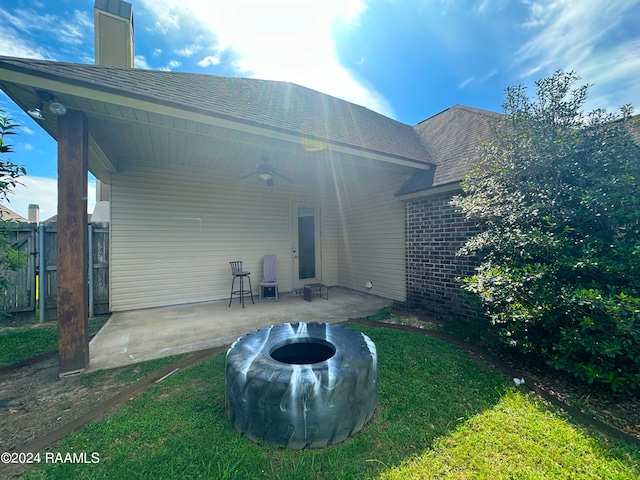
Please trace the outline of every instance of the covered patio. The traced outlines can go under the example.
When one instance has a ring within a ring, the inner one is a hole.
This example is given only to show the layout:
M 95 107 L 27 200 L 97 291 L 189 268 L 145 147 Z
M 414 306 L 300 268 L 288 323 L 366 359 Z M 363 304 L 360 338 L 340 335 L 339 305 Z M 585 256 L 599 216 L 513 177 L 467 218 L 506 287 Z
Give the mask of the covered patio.
M 301 295 L 282 294 L 277 302 L 271 299 L 260 300 L 256 297 L 253 305 L 249 299 L 244 308 L 235 300 L 229 308 L 227 300 L 114 313 L 107 323 L 90 342 L 90 361 L 86 372 L 119 367 L 136 363 L 230 344 L 243 334 L 261 328 L 283 323 L 310 322 L 338 323 L 352 318 L 370 315 L 391 303 L 389 299 L 344 288 L 330 288 L 328 301 L 314 294 L 311 302 L 305 301 Z
M 265 254 L 277 256 L 277 278 L 282 292 L 292 292 L 314 283 L 357 291 L 405 304 L 407 297 L 405 233 L 405 203 L 394 194 L 413 174 L 436 168 L 423 141 L 412 127 L 327 94 L 286 82 L 132 68 L 132 63 L 93 65 L 0 56 L 0 87 L 25 113 L 46 102 L 65 107 L 37 117 L 40 126 L 58 142 L 58 197 L 57 304 L 61 377 L 99 368 L 101 335 L 88 346 L 87 275 L 88 270 L 87 201 L 88 172 L 96 176 L 101 210 L 109 221 L 109 308 L 114 326 L 127 311 L 158 312 L 164 307 L 221 302 L 229 295 L 229 262 L 238 261 L 259 280 Z M 131 337 L 142 343 L 166 328 L 155 315 L 155 325 Z M 215 334 L 186 326 L 182 330 L 194 330 L 194 340 L 181 340 L 182 332 L 175 334 L 177 345 L 187 345 Z M 149 357 L 151 351 L 134 352 L 125 342 L 123 353 L 137 360 Z M 133 36 L 132 20 L 125 14 L 126 31 Z

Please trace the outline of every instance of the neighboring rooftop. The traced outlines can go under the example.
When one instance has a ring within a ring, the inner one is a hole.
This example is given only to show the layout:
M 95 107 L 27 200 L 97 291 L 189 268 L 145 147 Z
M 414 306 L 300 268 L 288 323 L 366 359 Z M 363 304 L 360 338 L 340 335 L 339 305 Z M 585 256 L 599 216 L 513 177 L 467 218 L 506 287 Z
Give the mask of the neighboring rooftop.
M 23 217 L 4 205 L 0 204 L 0 220 L 12 220 L 20 222 L 27 222 L 27 219 Z

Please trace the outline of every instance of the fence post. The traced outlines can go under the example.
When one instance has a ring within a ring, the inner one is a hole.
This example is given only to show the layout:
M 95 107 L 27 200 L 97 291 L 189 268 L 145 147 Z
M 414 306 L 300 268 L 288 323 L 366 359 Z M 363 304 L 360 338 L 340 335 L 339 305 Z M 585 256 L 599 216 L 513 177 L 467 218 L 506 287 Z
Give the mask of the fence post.
M 44 323 L 45 319 L 45 299 L 46 289 L 45 280 L 46 276 L 45 253 L 45 226 L 41 222 L 38 228 L 39 258 L 39 319 L 40 323 Z
M 88 276 L 89 290 L 88 294 L 89 302 L 89 318 L 93 318 L 94 314 L 94 277 L 93 244 L 93 226 L 89 223 L 88 230 L 88 251 L 89 255 L 88 262 Z

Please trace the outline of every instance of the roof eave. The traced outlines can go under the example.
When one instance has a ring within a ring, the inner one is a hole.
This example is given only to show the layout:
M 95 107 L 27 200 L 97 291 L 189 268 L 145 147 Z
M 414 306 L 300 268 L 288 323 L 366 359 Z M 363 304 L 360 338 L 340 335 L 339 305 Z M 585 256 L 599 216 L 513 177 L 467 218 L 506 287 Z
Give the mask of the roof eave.
M 400 201 L 410 201 L 423 198 L 431 197 L 443 194 L 454 194 L 463 191 L 459 180 L 450 183 L 439 185 L 418 191 L 396 196 Z
M 182 119 L 268 137 L 299 144 L 301 140 L 301 133 L 266 125 L 260 123 L 212 112 L 193 106 L 187 106 L 153 97 L 147 97 L 136 94 L 123 94 L 122 90 L 103 86 L 97 87 L 78 79 L 63 78 L 51 73 L 28 69 L 0 60 L 1 79 L 6 82 L 27 86 L 37 90 L 44 90 L 137 109 Z M 311 139 L 324 142 L 330 150 L 415 169 L 427 170 L 436 166 L 422 158 L 412 158 L 379 151 L 332 140 L 317 137 Z M 54 139 L 56 133 L 46 129 Z M 107 169 L 112 170 L 116 166 L 110 165 Z M 20 105 L 25 111 L 30 107 Z

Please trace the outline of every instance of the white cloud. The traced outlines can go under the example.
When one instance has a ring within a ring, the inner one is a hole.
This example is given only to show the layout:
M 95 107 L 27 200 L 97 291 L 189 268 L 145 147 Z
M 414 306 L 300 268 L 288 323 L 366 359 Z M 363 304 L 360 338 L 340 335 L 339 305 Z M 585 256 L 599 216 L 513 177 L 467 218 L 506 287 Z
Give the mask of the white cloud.
M 17 8 L 13 9 L 3 8 L 0 12 L 0 23 L 2 27 L 0 31 L 0 54 L 26 58 L 49 59 L 56 59 L 54 54 L 49 50 L 54 44 L 59 42 L 68 45 L 78 56 L 87 42 L 93 35 L 93 19 L 84 11 L 75 10 L 63 17 L 47 13 L 40 13 L 41 10 Z M 55 34 L 55 41 L 47 42 Z
M 587 109 L 599 107 L 611 108 L 627 102 L 640 103 L 640 92 L 637 87 L 637 80 L 640 76 L 640 37 L 634 24 L 638 21 L 640 0 L 628 0 L 624 2 L 604 2 L 597 0 L 563 1 L 542 0 L 528 2 L 530 17 L 524 25 L 536 33 L 517 51 L 516 57 L 521 70 L 521 77 L 526 78 L 534 74 L 545 76 L 558 69 L 572 70 L 581 76 L 583 83 L 593 84 L 590 100 L 586 103 Z M 616 47 L 610 46 L 613 38 Z
M 547 9 L 542 3 L 535 1 L 525 1 L 523 3 L 529 6 L 529 17 L 523 25 L 525 27 L 536 27 L 542 25 L 546 23 L 546 19 L 549 15 L 549 11 L 551 11 L 555 8 L 555 4 L 551 4 Z
M 468 85 L 472 84 L 483 83 L 498 74 L 498 69 L 493 69 L 487 73 L 482 76 L 477 77 L 473 76 L 468 77 L 458 84 L 458 89 L 465 89 Z
M 135 55 L 134 58 L 134 64 L 135 68 L 144 69 L 151 69 L 151 68 L 147 62 L 146 58 L 142 55 Z
M 64 19 L 51 15 L 46 15 L 47 22 L 43 27 L 52 31 L 57 31 L 57 38 L 63 43 L 67 43 L 75 45 L 81 45 L 86 41 L 86 37 L 94 32 L 93 18 L 89 18 L 87 12 L 75 10 L 72 19 Z
M 469 77 L 467 78 L 459 84 L 458 88 L 463 89 L 470 83 L 476 79 L 473 77 Z
M 217 65 L 220 63 L 220 59 L 215 56 L 207 56 L 198 62 L 198 65 L 202 67 L 206 67 L 210 66 Z
M 0 28 L 0 54 L 10 56 L 25 58 L 50 59 L 51 57 L 45 49 L 30 42 L 22 36 L 5 21 L 8 13 L 0 8 L 0 21 L 3 25 L 3 28 Z
M 484 0 L 484 1 L 475 7 L 474 8 L 475 12 L 480 14 L 485 13 L 486 10 L 490 3 L 490 1 L 488 0 Z
M 493 69 L 483 77 L 482 77 L 481 81 L 486 81 L 491 78 L 498 74 L 498 70 L 497 69 Z
M 594 108 L 605 108 L 609 111 L 615 111 L 624 104 L 633 103 L 636 108 L 640 107 L 640 92 L 638 88 L 638 78 L 640 78 L 640 38 L 602 53 L 596 53 L 591 60 L 575 70 L 586 81 L 594 86 L 590 89 L 590 98 L 587 104 Z
M 27 135 L 35 135 L 36 133 L 33 129 L 27 126 L 23 125 L 21 125 L 20 128 L 21 132 Z
M 28 218 L 28 208 L 29 204 L 35 204 L 39 205 L 40 215 L 40 220 L 43 221 L 57 214 L 57 179 L 53 178 L 30 176 L 26 176 L 19 179 L 22 184 L 15 187 L 12 193 L 8 195 L 8 201 L 4 200 L 1 202 L 12 210 L 22 216 Z M 95 180 L 91 177 L 88 183 L 88 213 L 92 212 L 95 205 Z
M 202 49 L 202 46 L 198 44 L 192 44 L 180 49 L 176 50 L 175 51 L 176 54 L 181 56 L 190 57 Z
M 365 0 L 283 0 L 268 2 L 252 0 L 239 0 L 232 2 L 225 0 L 141 0 L 141 4 L 156 17 L 155 28 L 169 36 L 177 36 L 180 31 L 193 31 L 198 37 L 203 49 L 217 53 L 210 60 L 208 56 L 200 62 L 201 66 L 213 65 L 223 52 L 229 55 L 234 69 L 240 75 L 258 78 L 293 82 L 359 104 L 389 116 L 393 115 L 390 105 L 380 94 L 342 65 L 337 57 L 334 36 L 335 29 L 345 28 L 356 23 L 366 8 Z

